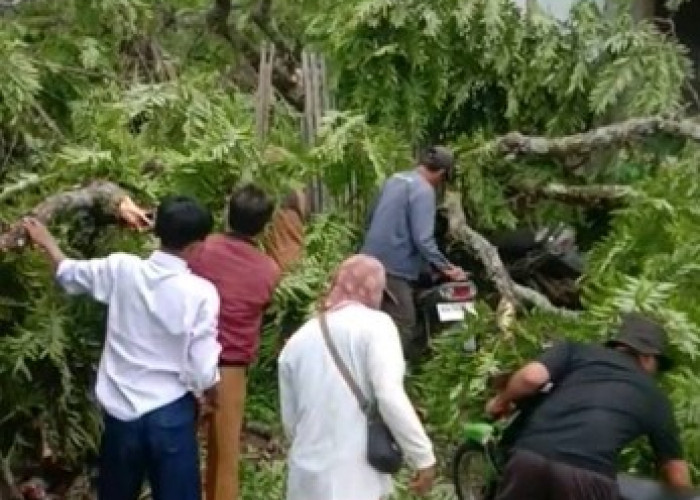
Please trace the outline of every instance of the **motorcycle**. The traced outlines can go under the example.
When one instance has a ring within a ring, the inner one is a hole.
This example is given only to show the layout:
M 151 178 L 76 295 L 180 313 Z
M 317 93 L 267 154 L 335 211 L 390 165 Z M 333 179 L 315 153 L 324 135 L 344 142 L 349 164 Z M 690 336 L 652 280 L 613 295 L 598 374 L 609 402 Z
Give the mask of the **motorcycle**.
M 574 229 L 562 223 L 544 227 L 537 230 L 525 228 L 493 234 L 488 240 L 498 249 L 499 254 L 513 280 L 539 291 L 548 297 L 555 306 L 577 309 L 581 307 L 576 282 L 583 273 L 585 264 L 584 259 L 576 244 L 576 234 Z
M 446 333 L 457 328 L 465 321 L 467 314 L 475 312 L 474 305 L 477 294 L 477 288 L 474 282 L 470 279 L 463 281 L 448 281 L 436 279 L 432 276 L 423 276 L 418 285 L 419 290 L 416 296 L 416 311 L 421 341 L 427 347 L 431 338 L 441 333 Z
M 576 283 L 583 273 L 585 264 L 583 255 L 576 244 L 576 233 L 572 227 L 560 223 L 537 228 L 521 228 L 486 234 L 487 239 L 497 250 L 506 269 L 515 282 L 532 288 L 544 294 L 555 306 L 576 309 L 582 308 Z M 465 269 L 481 269 L 483 264 L 461 245 L 448 247 L 448 225 L 447 216 L 443 209 L 437 213 L 435 229 L 436 240 L 440 249 L 451 261 Z M 491 280 L 480 272 L 476 277 L 480 287 L 488 288 Z
M 551 390 L 553 386 L 550 382 L 540 392 L 519 405 L 515 413 L 502 423 L 470 422 L 463 428 L 463 440 L 454 453 L 452 463 L 452 478 L 458 500 L 494 500 L 507 459 L 507 453 L 530 414 L 538 404 Z M 681 493 L 673 491 L 656 481 L 621 473 L 616 477 L 620 494 L 620 500 L 700 500 L 700 492 Z M 497 391 L 504 389 L 511 374 L 500 374 L 491 378 L 489 385 Z

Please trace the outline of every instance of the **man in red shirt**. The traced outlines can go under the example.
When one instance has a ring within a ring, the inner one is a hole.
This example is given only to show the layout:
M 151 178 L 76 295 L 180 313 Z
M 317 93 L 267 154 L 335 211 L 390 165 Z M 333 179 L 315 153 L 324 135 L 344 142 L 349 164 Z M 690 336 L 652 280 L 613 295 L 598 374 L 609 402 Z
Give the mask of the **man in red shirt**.
M 267 237 L 268 250 L 273 256 L 284 255 L 278 262 L 258 249 L 255 240 L 263 231 L 273 215 L 274 203 L 261 189 L 253 185 L 246 185 L 235 190 L 229 201 L 228 215 L 229 233 L 213 235 L 194 249 L 188 257 L 188 264 L 193 272 L 213 283 L 217 289 L 221 300 L 219 322 L 219 342 L 222 347 L 220 359 L 220 382 L 218 390 L 218 403 L 210 420 L 207 442 L 206 500 L 237 500 L 239 487 L 238 468 L 240 437 L 243 419 L 246 388 L 246 367 L 257 357 L 263 313 L 269 304 L 282 272 L 298 255 L 302 240 L 303 226 L 299 223 L 285 225 L 287 231 L 280 232 L 277 226 L 289 217 L 289 207 L 284 207 L 277 215 L 272 229 L 278 229 L 276 237 Z M 299 211 L 303 221 L 303 206 Z

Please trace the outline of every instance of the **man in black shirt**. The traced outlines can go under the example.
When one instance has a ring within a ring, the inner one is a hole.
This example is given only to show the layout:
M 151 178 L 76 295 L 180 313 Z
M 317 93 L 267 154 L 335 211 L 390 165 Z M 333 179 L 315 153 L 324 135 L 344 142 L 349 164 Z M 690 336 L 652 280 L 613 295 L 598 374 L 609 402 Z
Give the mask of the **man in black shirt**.
M 512 376 L 505 390 L 488 403 L 487 410 L 492 416 L 499 417 L 508 414 L 517 400 L 534 394 L 550 382 L 554 388 L 532 410 L 515 440 L 496 500 L 538 500 L 542 499 L 595 500 L 617 499 L 616 464 L 620 450 L 639 437 L 647 435 L 665 480 L 672 488 L 685 489 L 690 487 L 688 465 L 683 459 L 679 435 L 669 400 L 654 382 L 652 375 L 670 369 L 672 361 L 665 355 L 666 333 L 659 325 L 636 313 L 626 314 L 618 336 L 604 346 L 565 341 L 551 348 L 537 360 L 526 365 Z

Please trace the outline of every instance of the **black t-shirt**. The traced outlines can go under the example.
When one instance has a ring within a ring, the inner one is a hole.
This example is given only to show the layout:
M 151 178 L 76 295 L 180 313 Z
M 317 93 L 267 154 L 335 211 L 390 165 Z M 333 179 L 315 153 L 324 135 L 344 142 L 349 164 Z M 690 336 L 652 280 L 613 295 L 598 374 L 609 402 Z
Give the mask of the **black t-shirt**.
M 679 435 L 669 400 L 657 386 L 653 378 L 642 370 L 630 355 L 598 345 L 562 342 L 545 352 L 538 360 L 547 367 L 555 388 L 531 414 L 516 441 L 515 447 L 532 451 L 553 460 L 614 477 L 618 455 L 623 448 L 638 437 L 647 436 L 659 462 L 683 458 Z

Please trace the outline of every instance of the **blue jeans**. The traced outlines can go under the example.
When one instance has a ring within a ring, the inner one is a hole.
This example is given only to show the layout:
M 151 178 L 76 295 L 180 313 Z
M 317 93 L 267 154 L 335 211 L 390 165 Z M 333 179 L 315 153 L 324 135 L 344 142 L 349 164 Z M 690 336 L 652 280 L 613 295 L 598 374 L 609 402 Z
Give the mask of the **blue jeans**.
M 174 402 L 146 414 L 137 420 L 125 422 L 106 415 L 100 454 L 100 471 L 98 485 L 98 500 L 135 500 L 139 497 L 144 479 L 148 478 L 154 500 L 201 500 L 201 494 L 198 446 L 196 432 L 196 419 L 197 409 L 195 399 L 190 393 Z

